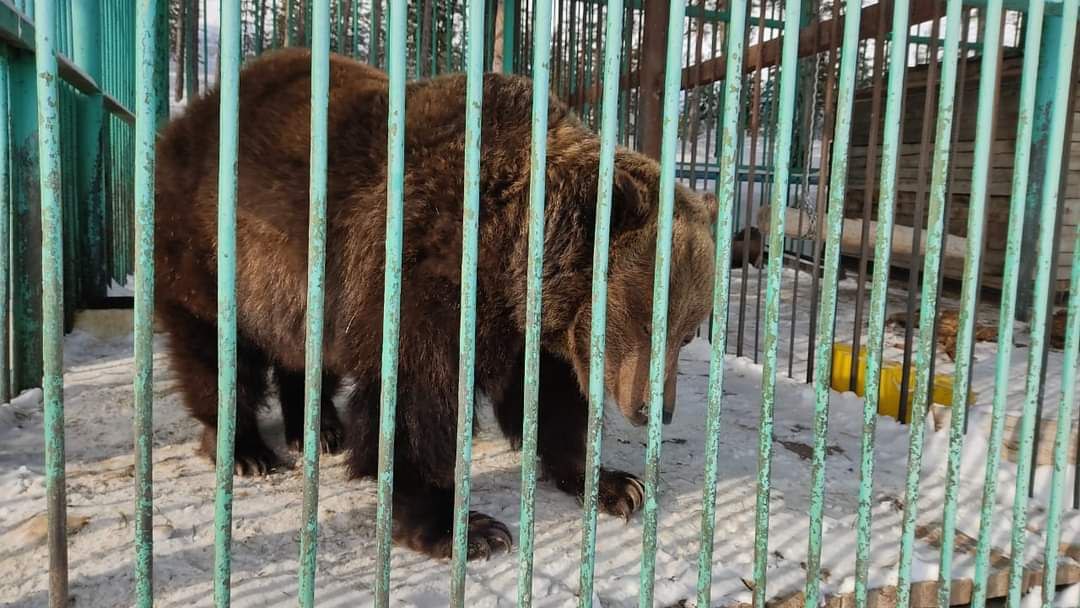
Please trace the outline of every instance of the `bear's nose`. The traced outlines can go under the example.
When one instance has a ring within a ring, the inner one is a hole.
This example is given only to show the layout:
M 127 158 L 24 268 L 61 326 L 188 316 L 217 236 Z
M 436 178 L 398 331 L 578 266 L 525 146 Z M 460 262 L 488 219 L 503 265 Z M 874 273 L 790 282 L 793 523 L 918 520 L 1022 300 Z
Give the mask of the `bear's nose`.
M 671 423 L 673 419 L 673 412 L 665 409 L 662 416 L 663 424 L 667 425 Z

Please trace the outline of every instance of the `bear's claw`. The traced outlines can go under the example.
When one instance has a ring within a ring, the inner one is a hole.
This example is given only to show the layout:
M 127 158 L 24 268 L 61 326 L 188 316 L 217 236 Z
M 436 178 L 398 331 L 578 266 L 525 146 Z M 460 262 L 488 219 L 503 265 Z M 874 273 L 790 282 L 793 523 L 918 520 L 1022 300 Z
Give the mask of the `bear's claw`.
M 344 431 L 339 422 L 332 425 L 324 423 L 320 435 L 320 446 L 322 454 L 334 455 L 339 453 L 343 450 L 344 444 Z M 298 453 L 303 453 L 304 438 L 302 436 L 295 438 L 291 438 L 287 441 L 289 449 Z
M 608 514 L 617 516 L 628 522 L 631 516 L 643 507 L 645 495 L 645 487 L 641 480 L 632 474 L 620 471 L 606 469 L 601 471 L 598 501 L 601 510 Z
M 469 517 L 468 560 L 474 560 L 479 558 L 488 559 L 493 555 L 503 552 L 509 553 L 512 547 L 512 537 L 507 527 L 502 522 L 482 513 L 471 511 Z

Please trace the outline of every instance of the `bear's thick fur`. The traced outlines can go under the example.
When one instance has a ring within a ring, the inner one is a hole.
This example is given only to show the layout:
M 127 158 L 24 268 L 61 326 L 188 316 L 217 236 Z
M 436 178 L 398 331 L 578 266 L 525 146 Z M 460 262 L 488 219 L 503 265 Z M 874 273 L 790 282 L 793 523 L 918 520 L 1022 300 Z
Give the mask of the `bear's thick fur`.
M 435 556 L 449 556 L 454 479 L 459 339 L 465 76 L 453 75 L 407 85 L 405 204 L 393 513 L 396 542 Z M 299 445 L 302 427 L 310 135 L 310 53 L 289 49 L 252 61 L 241 74 L 237 230 L 237 466 L 241 473 L 267 472 L 280 462 L 255 426 L 256 411 L 264 403 L 269 370 L 277 384 L 289 444 Z M 324 392 L 322 415 L 323 448 L 332 452 L 347 446 L 352 476 L 376 473 L 386 214 L 388 79 L 375 69 L 338 56 L 332 58 L 328 140 L 329 149 Z M 543 470 L 563 491 L 580 497 L 584 484 L 591 288 L 599 142 L 560 102 L 552 99 L 549 115 L 538 452 Z M 190 413 L 204 424 L 203 450 L 213 459 L 216 442 L 216 242 L 218 186 L 218 94 L 213 91 L 166 127 L 158 146 L 156 220 L 157 313 L 171 337 L 170 352 Z M 475 384 L 491 400 L 501 430 L 516 445 L 522 434 L 523 348 L 525 327 L 531 82 L 518 76 L 484 76 Z M 642 155 L 618 150 L 611 232 L 605 385 L 623 413 L 636 425 L 646 422 L 652 288 L 657 226 L 659 166 Z M 678 350 L 709 313 L 713 275 L 715 201 L 677 188 L 671 271 L 665 417 L 672 411 Z M 643 504 L 642 485 L 633 475 L 606 469 L 601 473 L 600 504 L 604 512 L 628 517 Z M 511 546 L 504 524 L 475 512 L 470 517 L 470 557 L 482 556 Z M 331 400 L 341 377 L 355 380 L 343 426 Z

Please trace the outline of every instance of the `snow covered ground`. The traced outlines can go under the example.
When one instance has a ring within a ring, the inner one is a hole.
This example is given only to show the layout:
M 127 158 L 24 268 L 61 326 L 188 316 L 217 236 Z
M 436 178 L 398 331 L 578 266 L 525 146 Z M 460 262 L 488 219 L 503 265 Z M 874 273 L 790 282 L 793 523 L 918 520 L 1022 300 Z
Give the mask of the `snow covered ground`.
M 131 605 L 133 536 L 131 337 L 76 332 L 65 339 L 68 500 L 75 532 L 70 539 L 71 589 L 79 606 L 126 606 Z M 158 606 L 211 606 L 213 525 L 213 469 L 194 453 L 199 428 L 182 411 L 177 383 L 163 356 L 164 342 L 156 348 L 154 446 L 155 530 L 155 585 Z M 677 418 L 665 428 L 656 601 L 665 607 L 693 597 L 701 516 L 705 395 L 709 346 L 699 339 L 682 352 Z M 46 599 L 43 463 L 40 393 L 34 391 L 0 407 L 0 605 L 41 607 Z M 729 606 L 750 601 L 761 369 L 748 359 L 726 359 L 713 582 L 713 605 Z M 295 603 L 302 478 L 296 468 L 259 479 L 237 478 L 234 530 L 233 599 L 236 606 L 287 606 Z M 781 377 L 776 402 L 768 593 L 779 598 L 804 588 L 813 393 L 807 384 Z M 317 603 L 328 606 L 369 605 L 373 586 L 375 487 L 371 481 L 347 482 L 341 456 L 322 460 Z M 862 400 L 851 393 L 832 394 L 829 432 L 822 589 L 830 595 L 852 592 Z M 543 481 L 538 488 L 535 589 L 538 606 L 565 606 L 576 602 L 581 517 L 578 503 Z M 908 437 L 907 428 L 884 416 L 877 425 L 871 587 L 883 587 L 895 581 Z M 487 423 L 477 438 L 474 456 L 473 507 L 504 520 L 518 539 L 520 459 Z M 595 592 L 601 606 L 636 606 L 641 539 L 640 516 L 628 524 L 610 517 L 600 517 Z M 976 350 L 976 398 L 961 469 L 959 531 L 973 538 L 978 535 L 978 508 L 983 476 L 994 343 L 981 343 Z M 447 601 L 449 566 L 395 547 L 392 557 L 392 596 L 396 606 L 442 606 Z M 468 602 L 478 607 L 512 605 L 516 596 L 517 553 L 468 565 Z M 941 518 L 947 433 L 928 423 L 919 507 L 920 525 L 932 530 Z M 605 435 L 604 460 L 608 465 L 641 473 L 645 435 L 611 414 Z M 999 500 L 994 516 L 994 550 L 1007 556 L 1015 466 L 1006 460 L 999 469 Z M 1035 568 L 1040 560 L 1050 467 L 1039 467 L 1025 559 Z M 913 569 L 916 580 L 937 580 L 938 553 L 927 537 L 917 541 Z M 838 327 L 850 327 L 855 285 L 842 281 Z M 1080 545 L 1080 512 L 1065 511 L 1062 543 Z M 973 559 L 963 550 L 957 555 L 954 578 L 970 577 Z M 1058 594 L 1059 606 L 1080 606 L 1080 589 L 1071 587 Z M 269 414 L 263 424 L 281 452 L 280 419 Z M 1027 350 L 1020 346 L 1014 355 L 1013 378 L 1022 379 Z M 791 321 L 790 292 L 783 308 L 782 333 Z M 801 305 L 795 319 L 800 336 L 806 315 Z M 783 339 L 780 362 L 786 367 L 787 339 Z M 1051 365 L 1060 365 L 1060 353 L 1051 353 Z M 787 270 L 784 285 L 793 284 L 793 271 Z M 799 291 L 811 283 L 803 274 Z M 1073 469 L 1065 471 L 1070 489 Z M 481 422 L 489 418 L 481 403 Z M 807 351 L 797 340 L 796 353 Z

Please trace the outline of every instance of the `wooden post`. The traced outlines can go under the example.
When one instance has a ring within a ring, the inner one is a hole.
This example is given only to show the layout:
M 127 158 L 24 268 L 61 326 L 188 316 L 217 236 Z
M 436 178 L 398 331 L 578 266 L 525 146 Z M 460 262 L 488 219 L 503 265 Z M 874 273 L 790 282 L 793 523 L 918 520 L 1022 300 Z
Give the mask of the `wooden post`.
M 640 120 L 639 131 L 640 151 L 650 157 L 659 160 L 661 145 L 661 119 L 667 36 L 667 24 L 670 10 L 668 0 L 645 0 L 644 35 L 642 46 L 642 55 L 639 114 Z

